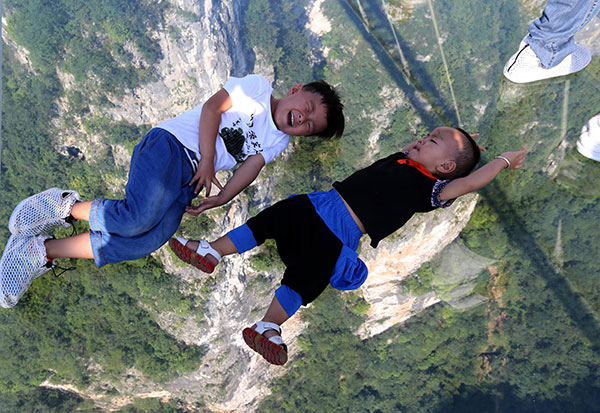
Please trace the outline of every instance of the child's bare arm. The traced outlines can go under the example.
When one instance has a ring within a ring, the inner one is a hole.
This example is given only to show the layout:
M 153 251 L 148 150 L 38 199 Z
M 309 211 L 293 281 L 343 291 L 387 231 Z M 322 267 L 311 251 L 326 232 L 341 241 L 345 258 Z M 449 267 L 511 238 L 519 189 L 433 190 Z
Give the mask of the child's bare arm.
M 257 154 L 248 157 L 239 167 L 218 195 L 207 197 L 201 200 L 198 206 L 187 206 L 185 211 L 193 215 L 197 215 L 206 210 L 226 204 L 228 202 L 254 181 L 265 164 L 264 158 L 261 154 Z
M 483 187 L 494 179 L 502 170 L 507 168 L 512 169 L 519 169 L 523 164 L 526 157 L 527 149 L 523 148 L 520 152 L 506 152 L 501 155 L 510 161 L 510 168 L 506 161 L 500 158 L 494 159 L 472 173 L 465 177 L 452 180 L 442 191 L 440 195 L 440 200 L 445 200 L 454 199 L 460 196 L 477 190 Z
M 216 178 L 214 168 L 215 144 L 219 126 L 221 119 L 221 114 L 232 107 L 232 103 L 228 93 L 225 89 L 221 89 L 209 98 L 204 104 L 201 112 L 199 134 L 199 151 L 201 155 L 197 171 L 189 184 L 190 186 L 196 183 L 195 190 L 198 194 L 203 185 L 206 187 L 206 196 L 210 195 L 211 186 L 213 182 L 221 189 L 223 188 Z

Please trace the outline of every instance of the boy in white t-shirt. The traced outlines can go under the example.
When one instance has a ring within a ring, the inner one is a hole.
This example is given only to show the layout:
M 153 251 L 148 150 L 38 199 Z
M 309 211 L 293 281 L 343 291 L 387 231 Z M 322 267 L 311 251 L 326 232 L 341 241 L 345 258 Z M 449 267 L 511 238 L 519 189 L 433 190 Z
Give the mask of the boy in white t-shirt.
M 34 279 L 53 267 L 55 258 L 93 258 L 97 266 L 140 258 L 156 250 L 174 234 L 185 212 L 195 215 L 228 202 L 252 182 L 263 167 L 286 148 L 291 135 L 298 136 L 318 135 L 324 137 L 342 136 L 344 126 L 343 106 L 336 91 L 324 81 L 292 86 L 286 97 L 278 99 L 272 96 L 272 89 L 265 77 L 250 75 L 243 78 L 230 78 L 223 87 L 202 105 L 161 123 L 151 130 L 134 149 L 125 196 L 123 200 L 99 199 L 81 202 L 78 192 L 53 188 L 21 201 L 10 217 L 9 228 L 12 232 L 0 261 L 0 306 L 7 308 L 14 306 Z M 61 225 L 67 227 L 76 219 L 89 221 L 91 231 L 71 237 L 55 239 L 46 234 L 52 229 Z M 215 172 L 232 168 L 239 165 L 230 180 L 223 187 L 216 178 Z M 206 188 L 205 198 L 196 206 L 190 205 L 202 188 Z M 218 195 L 210 196 L 212 184 L 222 189 Z

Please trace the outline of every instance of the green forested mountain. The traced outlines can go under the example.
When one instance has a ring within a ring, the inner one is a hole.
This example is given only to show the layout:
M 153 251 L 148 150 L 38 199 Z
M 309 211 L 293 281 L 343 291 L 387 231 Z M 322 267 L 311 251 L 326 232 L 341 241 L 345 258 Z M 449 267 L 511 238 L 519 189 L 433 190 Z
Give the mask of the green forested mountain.
M 476 412 L 591 412 L 600 410 L 600 239 L 600 165 L 581 157 L 573 147 L 584 122 L 600 111 L 600 61 L 596 55 L 587 70 L 565 78 L 518 86 L 502 79 L 503 62 L 513 53 L 539 7 L 513 0 L 495 2 L 379 0 L 325 0 L 317 4 L 330 27 L 314 34 L 313 2 L 301 0 L 234 0 L 240 45 L 251 65 L 272 67 L 275 91 L 281 96 L 291 84 L 323 78 L 340 89 L 346 108 L 347 131 L 341 140 L 304 139 L 293 143 L 293 151 L 267 168 L 261 178 L 275 181 L 270 195 L 274 200 L 305 191 L 320 190 L 441 124 L 458 125 L 481 134 L 480 143 L 488 149 L 483 159 L 524 146 L 531 150 L 524 170 L 506 172 L 481 192 L 478 204 L 458 242 L 494 263 L 477 276 L 475 291 L 487 301 L 466 311 L 442 302 L 374 337 L 362 339 L 355 333 L 367 316 L 368 305 L 359 294 L 329 290 L 301 315 L 307 326 L 296 341 L 300 349 L 277 378 L 259 382 L 271 393 L 249 408 L 257 411 Z M 161 59 L 165 58 L 163 40 L 185 43 L 190 31 L 171 22 L 172 15 L 196 25 L 209 18 L 215 32 L 225 26 L 222 9 L 199 2 L 185 8 L 166 1 L 77 1 L 6 0 L 3 5 L 2 136 L 0 218 L 5 223 L 18 200 L 52 186 L 75 188 L 86 198 L 118 195 L 125 173 L 117 167 L 115 147 L 131 148 L 150 126 L 108 116 L 118 99 L 131 96 L 160 77 Z M 50 273 L 37 280 L 14 309 L 0 311 L 0 411 L 103 411 L 112 406 L 105 401 L 130 396 L 119 408 L 123 411 L 215 411 L 236 393 L 205 378 L 222 374 L 223 361 L 206 361 L 208 348 L 234 339 L 223 336 L 208 344 L 180 340 L 165 327 L 164 313 L 185 329 L 185 320 L 193 320 L 200 332 L 213 321 L 206 318 L 207 303 L 223 273 L 185 283 L 166 268 L 163 255 L 156 254 L 141 260 L 97 269 L 85 261 L 59 262 L 77 268 L 55 279 Z M 76 151 L 58 151 L 59 125 L 67 125 L 112 144 L 91 159 Z M 426 264 L 401 283 L 397 292 L 438 292 L 435 280 L 444 277 L 444 269 Z M 282 270 L 270 244 L 246 262 L 269 280 Z M 196 220 L 185 219 L 182 232 L 208 234 L 219 230 L 219 217 L 232 210 L 227 207 Z M 169 399 L 131 397 L 134 381 L 142 382 L 147 393 L 161 389 L 178 395 Z M 252 186 L 242 196 L 253 213 L 257 207 L 259 190 Z M 243 280 L 249 290 L 269 296 L 260 280 Z M 52 389 L 52 385 L 71 385 L 83 395 Z M 1 246 L 9 237 L 8 228 L 0 226 Z M 245 361 L 234 349 L 222 357 Z M 216 37 L 215 33 L 196 32 L 196 36 Z M 65 89 L 65 76 L 75 85 Z M 103 397 L 92 401 L 89 392 Z

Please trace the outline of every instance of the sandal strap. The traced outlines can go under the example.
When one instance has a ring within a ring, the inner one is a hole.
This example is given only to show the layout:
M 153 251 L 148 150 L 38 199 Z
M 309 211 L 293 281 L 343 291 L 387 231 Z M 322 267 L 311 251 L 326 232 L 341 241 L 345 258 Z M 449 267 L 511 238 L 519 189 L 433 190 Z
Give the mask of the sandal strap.
M 284 342 L 281 336 L 277 335 L 267 338 L 267 340 L 277 345 L 285 346 L 287 350 L 287 347 Z
M 196 251 L 199 254 L 205 256 L 208 254 L 212 255 L 214 257 L 220 262 L 221 256 L 215 249 L 211 247 L 208 241 L 204 240 L 200 240 L 199 245 Z
M 281 329 L 279 325 L 275 323 L 270 322 L 258 321 L 256 323 L 256 327 L 255 331 L 260 334 L 264 336 L 263 333 L 270 330 L 275 331 L 279 334 L 268 338 L 267 340 L 277 345 L 286 346 L 282 339 L 281 335 Z
M 179 236 L 175 237 L 175 239 L 185 247 L 185 246 L 189 240 L 189 239 Z
M 208 241 L 204 240 L 200 240 L 197 248 L 195 252 L 205 257 L 208 253 L 214 257 L 220 262 L 221 256 L 215 249 L 211 247 Z M 189 239 L 179 236 L 174 238 L 185 247 Z
M 260 334 L 263 335 L 263 333 L 269 330 L 273 330 L 277 332 L 280 336 L 281 332 L 281 329 L 279 325 L 275 323 L 269 322 L 260 321 L 256 322 L 256 327 L 255 331 Z

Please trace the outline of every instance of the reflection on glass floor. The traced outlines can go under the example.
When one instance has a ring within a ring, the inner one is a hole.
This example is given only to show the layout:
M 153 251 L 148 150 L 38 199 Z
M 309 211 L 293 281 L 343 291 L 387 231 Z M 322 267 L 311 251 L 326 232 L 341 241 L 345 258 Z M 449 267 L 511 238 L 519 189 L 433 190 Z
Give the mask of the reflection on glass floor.
M 513 84 L 502 77 L 503 59 L 514 52 L 535 14 L 519 15 L 520 5 L 513 1 L 490 3 L 478 2 L 460 5 L 442 1 L 414 1 L 349 0 L 345 2 L 346 10 L 398 85 L 409 97 L 429 129 L 441 124 L 453 124 L 481 134 L 480 143 L 493 154 L 526 146 L 530 151 L 525 171 L 519 174 L 510 172 L 481 191 L 482 201 L 499 222 L 509 247 L 500 265 L 510 272 L 521 271 L 523 277 L 537 276 L 562 304 L 562 308 L 578 328 L 596 347 L 600 345 L 600 282 L 595 279 L 600 272 L 597 259 L 600 254 L 600 165 L 581 156 L 575 148 L 582 126 L 600 110 L 600 64 L 596 56 L 586 70 L 574 75 L 523 85 Z M 596 41 L 600 35 L 600 24 L 598 17 L 577 37 L 577 41 L 589 45 L 595 55 L 599 52 Z M 468 229 L 464 237 L 467 245 L 474 244 Z M 443 251 L 440 259 L 455 253 Z
M 482 191 L 467 226 L 458 237 L 400 286 L 434 296 L 445 302 L 416 315 L 405 324 L 379 330 L 377 335 L 356 336 L 349 326 L 361 323 L 376 306 L 358 294 L 328 293 L 305 312 L 307 327 L 294 350 L 303 353 L 287 371 L 266 384 L 262 375 L 242 377 L 250 389 L 240 396 L 237 386 L 248 356 L 227 337 L 239 319 L 238 303 L 244 302 L 252 318 L 260 308 L 245 301 L 252 292 L 267 290 L 261 279 L 247 282 L 240 274 L 229 274 L 201 285 L 194 280 L 197 296 L 181 289 L 181 279 L 162 272 L 156 260 L 97 269 L 79 263 L 79 274 L 57 280 L 38 279 L 32 287 L 37 290 L 16 311 L 1 313 L 6 358 L 26 386 L 56 370 L 55 381 L 87 383 L 89 360 L 94 374 L 105 361 L 110 380 L 121 380 L 129 367 L 141 368 L 140 373 L 173 371 L 183 365 L 171 358 L 191 353 L 190 366 L 206 351 L 193 344 L 180 351 L 152 345 L 154 337 L 167 340 L 154 315 L 165 310 L 176 335 L 189 328 L 196 336 L 210 338 L 208 358 L 218 364 L 196 366 L 201 376 L 212 380 L 190 380 L 194 388 L 182 390 L 203 405 L 225 397 L 260 397 L 255 385 L 273 386 L 272 411 L 281 411 L 282 403 L 298 411 L 311 401 L 329 407 L 332 400 L 350 406 L 335 411 L 418 411 L 478 411 L 467 397 L 470 410 L 444 408 L 455 395 L 483 394 L 498 411 L 541 411 L 535 397 L 571 405 L 598 388 L 600 336 L 600 241 L 600 164 L 580 156 L 574 147 L 583 124 L 600 110 L 600 18 L 596 18 L 577 38 L 593 49 L 593 64 L 577 75 L 524 85 L 511 84 L 501 74 L 506 59 L 514 53 L 530 22 L 541 10 L 540 0 L 507 0 L 480 2 L 465 0 L 326 0 L 322 1 L 271 0 L 253 2 L 268 7 L 278 3 L 298 14 L 281 18 L 299 32 L 306 31 L 304 4 L 320 3 L 332 30 L 318 36 L 317 67 L 285 74 L 323 75 L 342 89 L 349 121 L 344 138 L 331 144 L 303 140 L 277 168 L 272 198 L 324 188 L 380 157 L 396 151 L 412 137 L 441 125 L 456 125 L 481 134 L 480 143 L 489 150 L 484 159 L 525 146 L 531 151 L 523 171 L 507 171 Z M 45 78 L 5 65 L 5 97 L 20 116 L 12 116 L 13 123 L 34 125 L 51 113 L 56 96 L 38 100 L 36 93 L 67 93 L 66 125 L 85 134 L 96 127 L 121 136 L 110 136 L 111 144 L 130 145 L 146 126 L 105 123 L 97 113 L 129 114 L 142 104 L 112 106 L 110 87 L 129 85 L 129 67 L 112 67 L 89 111 L 87 88 L 62 91 L 54 69 L 69 68 L 79 74 L 104 69 L 103 59 L 71 59 L 69 64 L 44 50 L 51 76 Z M 53 164 L 67 182 L 81 185 L 89 195 L 108 190 L 103 183 L 73 178 L 98 174 L 80 156 L 54 154 L 53 128 L 38 127 L 23 142 L 32 142 L 32 162 L 21 161 L 22 170 L 1 171 L 24 193 L 41 178 L 27 173 L 30 164 Z M 64 47 L 124 65 L 108 57 L 118 48 L 103 31 L 110 27 L 123 36 L 127 33 L 105 19 L 91 25 L 82 13 L 88 31 L 69 23 L 75 37 Z M 190 44 L 191 26 L 210 16 L 176 10 L 188 24 L 183 28 L 154 21 L 161 39 Z M 204 2 L 87 2 L 93 8 L 102 3 L 109 11 L 121 4 L 162 6 L 173 3 L 199 9 Z M 226 276 L 234 277 L 243 299 L 224 300 L 212 291 L 231 292 Z M 497 401 L 509 393 L 528 407 L 499 410 Z M 283 29 L 257 12 L 263 32 L 282 36 Z M 40 14 L 49 25 L 61 13 L 57 4 L 39 1 L 53 10 Z M 209 218 L 183 230 L 192 234 L 216 223 Z M 275 59 L 265 56 L 256 71 L 273 69 Z M 77 168 L 70 174 L 62 174 L 66 155 Z M 197 76 L 179 92 L 197 93 Z M 215 10 L 226 4 L 248 4 L 250 0 L 208 3 Z M 397 276 L 385 287 L 398 296 Z M 28 27 L 14 13 L 13 28 Z M 220 325 L 207 318 L 222 309 Z M 437 397 L 438 409 L 423 407 Z M 29 2 L 5 2 L 25 8 Z M 231 69 L 238 76 L 249 67 Z M 35 347 L 39 343 L 49 350 L 40 353 Z M 57 171 L 46 180 L 56 184 Z M 22 146 L 12 127 L 12 140 Z M 183 96 L 184 104 L 199 96 Z M 94 393 L 108 387 L 92 385 Z M 270 47 L 278 42 L 266 35 Z M 296 69 L 282 64 L 276 70 Z M 96 47 L 106 40 L 107 50 Z M 113 167 L 112 154 L 105 161 Z M 224 317 L 230 309 L 238 314 Z M 293 45 L 303 43 L 299 35 Z M 150 95 L 161 96 L 150 87 Z

